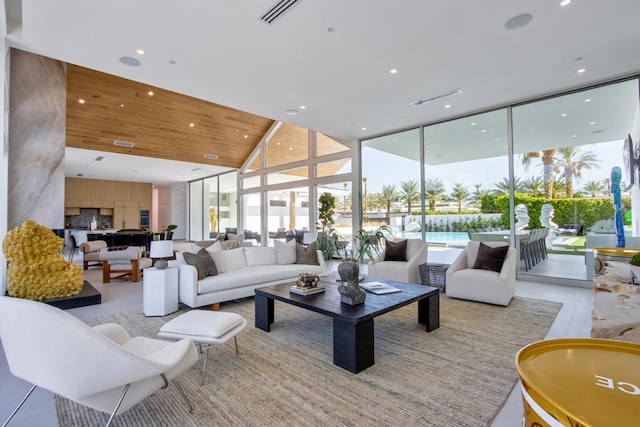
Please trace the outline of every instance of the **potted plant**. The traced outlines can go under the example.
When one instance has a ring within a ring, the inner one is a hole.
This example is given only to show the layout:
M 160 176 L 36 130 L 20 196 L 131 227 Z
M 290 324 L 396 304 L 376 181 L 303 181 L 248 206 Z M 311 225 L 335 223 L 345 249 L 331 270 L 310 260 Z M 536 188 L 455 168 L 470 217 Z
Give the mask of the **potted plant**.
M 173 230 L 177 229 L 177 225 L 172 224 L 167 226 L 161 231 L 160 236 L 160 240 L 172 240 L 173 234 Z
M 336 199 L 329 191 L 321 194 L 319 198 L 318 219 L 318 223 L 317 248 L 322 251 L 324 260 L 327 261 L 331 259 L 334 254 L 338 252 L 338 243 L 341 238 L 338 232 L 332 226 L 334 222 L 333 216 L 336 205 Z
M 373 263 L 375 258 L 380 252 L 380 242 L 385 240 L 391 233 L 391 228 L 387 225 L 381 225 L 374 233 L 370 233 L 363 229 L 361 229 L 354 234 L 353 243 L 354 250 L 351 252 L 355 254 L 355 258 L 358 262 L 363 263 L 366 255 Z

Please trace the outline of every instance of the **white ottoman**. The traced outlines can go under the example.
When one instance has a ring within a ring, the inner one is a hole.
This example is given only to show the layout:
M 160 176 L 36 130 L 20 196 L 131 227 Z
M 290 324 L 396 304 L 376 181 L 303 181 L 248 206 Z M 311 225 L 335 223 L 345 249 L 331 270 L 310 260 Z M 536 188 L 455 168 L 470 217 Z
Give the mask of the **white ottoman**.
M 236 334 L 244 329 L 247 323 L 246 319 L 240 315 L 235 313 L 204 310 L 192 310 L 166 323 L 160 330 L 158 336 L 166 338 L 178 339 L 188 338 L 197 343 L 206 345 L 205 357 L 202 372 L 201 384 L 204 384 L 204 379 L 210 344 L 221 344 L 226 343 L 229 339 L 234 338 L 236 354 L 239 354 L 237 343 Z

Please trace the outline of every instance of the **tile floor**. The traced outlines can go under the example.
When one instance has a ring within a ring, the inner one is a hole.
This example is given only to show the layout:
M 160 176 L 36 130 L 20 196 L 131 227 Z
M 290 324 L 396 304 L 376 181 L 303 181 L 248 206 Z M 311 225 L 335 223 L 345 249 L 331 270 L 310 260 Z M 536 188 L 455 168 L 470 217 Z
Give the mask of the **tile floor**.
M 591 314 L 591 290 L 587 288 L 547 284 L 524 281 L 518 281 L 515 295 L 561 302 L 563 305 L 546 338 L 577 337 L 588 337 L 590 332 Z M 73 314 L 82 319 L 101 316 L 112 313 L 142 308 L 142 285 L 128 282 L 114 283 L 105 285 L 101 284 L 101 269 L 94 268 L 84 273 L 86 277 L 102 294 L 102 304 L 94 306 L 84 307 L 68 310 Z M 40 389 L 36 390 L 11 422 L 10 426 L 29 426 L 52 427 L 57 425 L 52 395 Z M 30 386 L 10 374 L 4 354 L 0 349 L 0 421 L 4 421 L 28 390 Z M 517 385 L 490 427 L 507 427 L 520 426 L 522 422 L 522 404 L 518 385 Z M 450 262 L 461 250 L 429 248 L 429 262 Z M 74 262 L 81 263 L 81 254 L 75 253 Z

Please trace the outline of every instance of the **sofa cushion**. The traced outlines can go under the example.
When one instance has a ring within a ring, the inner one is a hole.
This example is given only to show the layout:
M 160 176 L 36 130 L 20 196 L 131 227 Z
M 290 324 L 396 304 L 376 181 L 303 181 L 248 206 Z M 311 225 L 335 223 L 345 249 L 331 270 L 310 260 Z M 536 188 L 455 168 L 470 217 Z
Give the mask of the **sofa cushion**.
M 218 274 L 217 268 L 215 263 L 211 256 L 204 247 L 202 248 L 195 254 L 188 252 L 182 253 L 185 263 L 192 265 L 195 267 L 198 273 L 198 280 L 201 280 L 209 276 L 214 276 Z
M 286 264 L 292 264 L 296 263 L 297 259 L 297 243 L 294 239 L 286 243 L 279 240 L 275 240 L 274 243 L 277 264 L 283 265 Z
M 296 263 L 299 264 L 316 265 L 320 265 L 318 262 L 316 250 L 316 242 L 313 242 L 308 245 L 303 245 L 296 242 Z
M 385 241 L 385 254 L 384 261 L 407 261 L 407 239 L 392 242 L 388 240 Z
M 258 246 L 254 247 L 244 247 L 246 262 L 247 266 L 250 267 L 262 265 L 276 265 L 276 253 L 275 248 L 271 247 L 263 247 Z
M 480 242 L 476 259 L 472 269 L 490 270 L 488 271 L 500 272 L 506 255 L 509 248 L 507 245 L 494 247 L 491 247 Z

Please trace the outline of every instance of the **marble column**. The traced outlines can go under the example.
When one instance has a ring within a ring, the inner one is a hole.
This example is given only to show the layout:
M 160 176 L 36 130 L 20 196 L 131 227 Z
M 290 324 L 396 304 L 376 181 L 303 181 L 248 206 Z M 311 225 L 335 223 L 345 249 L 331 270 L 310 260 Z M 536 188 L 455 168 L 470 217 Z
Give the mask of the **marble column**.
M 10 87 L 8 195 L 8 230 L 20 225 L 28 218 L 50 228 L 64 228 L 65 148 L 66 98 L 66 72 L 64 64 L 55 60 L 15 49 L 11 49 Z

